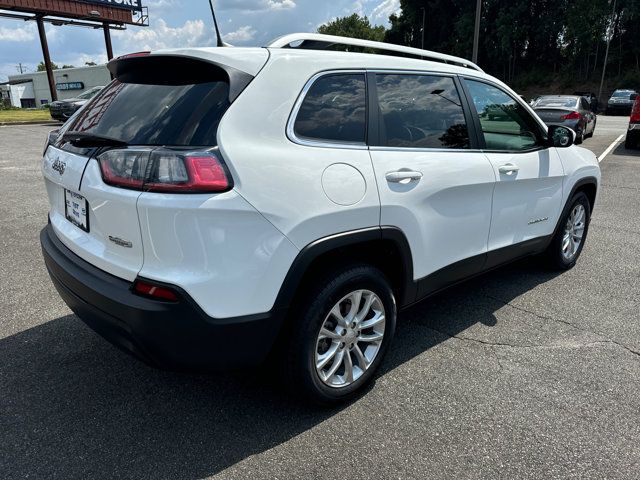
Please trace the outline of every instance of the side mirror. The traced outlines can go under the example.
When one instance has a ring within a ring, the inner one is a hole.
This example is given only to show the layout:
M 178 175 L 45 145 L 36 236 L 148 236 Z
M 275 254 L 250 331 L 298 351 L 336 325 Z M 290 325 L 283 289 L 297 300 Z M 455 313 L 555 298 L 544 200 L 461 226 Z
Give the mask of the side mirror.
M 636 100 L 636 99 L 638 96 L 638 94 L 636 93 L 630 95 L 630 100 L 632 101 Z
M 548 135 L 549 141 L 551 146 L 559 148 L 565 148 L 569 147 L 574 144 L 576 136 L 575 132 L 569 128 L 563 126 L 557 125 L 553 125 L 549 127 Z

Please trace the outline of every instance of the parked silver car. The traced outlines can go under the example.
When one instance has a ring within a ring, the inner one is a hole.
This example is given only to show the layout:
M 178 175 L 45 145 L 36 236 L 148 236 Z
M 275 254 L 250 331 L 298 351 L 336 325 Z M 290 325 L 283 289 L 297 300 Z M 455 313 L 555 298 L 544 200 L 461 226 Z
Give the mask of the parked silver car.
M 591 111 L 591 106 L 585 97 L 576 95 L 549 95 L 547 96 L 542 96 L 534 103 L 533 108 L 541 119 L 548 125 L 562 125 L 571 128 L 576 134 L 576 144 L 580 144 L 586 138 L 593 136 L 597 121 L 597 116 Z

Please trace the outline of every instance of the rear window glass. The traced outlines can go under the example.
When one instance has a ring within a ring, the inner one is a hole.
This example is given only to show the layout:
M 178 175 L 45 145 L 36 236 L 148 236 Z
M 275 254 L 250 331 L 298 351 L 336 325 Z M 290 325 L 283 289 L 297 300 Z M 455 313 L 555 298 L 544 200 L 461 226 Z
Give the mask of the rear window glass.
M 78 116 L 68 130 L 85 132 L 117 139 L 132 145 L 207 146 L 217 146 L 217 131 L 220 120 L 229 107 L 229 84 L 225 81 L 180 85 L 158 85 L 127 83 L 114 81 L 101 92 Z
M 578 100 L 574 97 L 549 97 L 547 98 L 542 98 L 537 101 L 535 105 L 537 107 L 557 107 L 576 108 Z
M 346 143 L 365 143 L 366 131 L 366 91 L 364 74 L 341 74 L 325 76 L 317 80 L 309 90 L 299 111 L 294 127 L 296 136 L 322 141 Z

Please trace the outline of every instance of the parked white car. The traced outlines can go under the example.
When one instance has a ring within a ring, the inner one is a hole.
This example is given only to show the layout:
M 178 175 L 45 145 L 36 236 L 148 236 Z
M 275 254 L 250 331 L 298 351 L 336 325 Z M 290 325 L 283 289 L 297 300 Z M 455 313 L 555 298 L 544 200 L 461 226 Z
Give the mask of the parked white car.
M 318 402 L 331 403 L 352 397 L 372 378 L 393 338 L 397 311 L 465 279 L 518 258 L 543 253 L 557 269 L 573 268 L 583 248 L 600 180 L 599 164 L 591 152 L 572 145 L 576 136 L 566 127 L 547 127 L 513 90 L 464 59 L 400 46 L 313 34 L 296 34 L 280 38 L 265 48 L 180 49 L 128 55 L 108 64 L 116 79 L 59 131 L 51 135 L 41 165 L 52 209 L 41 239 L 46 266 L 62 298 L 82 320 L 120 348 L 155 366 L 183 369 L 236 368 L 259 364 L 271 354 L 281 362 L 289 386 Z M 334 44 L 373 48 L 384 54 L 352 53 L 322 49 Z M 502 113 L 489 119 L 488 109 Z

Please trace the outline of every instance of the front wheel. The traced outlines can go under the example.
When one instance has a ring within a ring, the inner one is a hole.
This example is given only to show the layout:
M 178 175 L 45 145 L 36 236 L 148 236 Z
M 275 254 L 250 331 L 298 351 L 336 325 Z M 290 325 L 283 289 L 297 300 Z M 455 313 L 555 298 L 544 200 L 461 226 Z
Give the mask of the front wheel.
M 384 274 L 374 267 L 366 265 L 354 265 L 327 278 L 319 280 L 298 303 L 297 314 L 292 319 L 292 331 L 285 360 L 286 381 L 295 391 L 318 403 L 327 405 L 351 399 L 370 382 L 394 336 L 396 320 L 396 306 L 392 290 Z
M 591 208 L 588 198 L 583 192 L 578 192 L 570 201 L 568 210 L 564 214 L 560 221 L 558 229 L 546 253 L 553 266 L 561 270 L 568 270 L 574 267 L 582 251 L 587 235 L 590 220 Z

